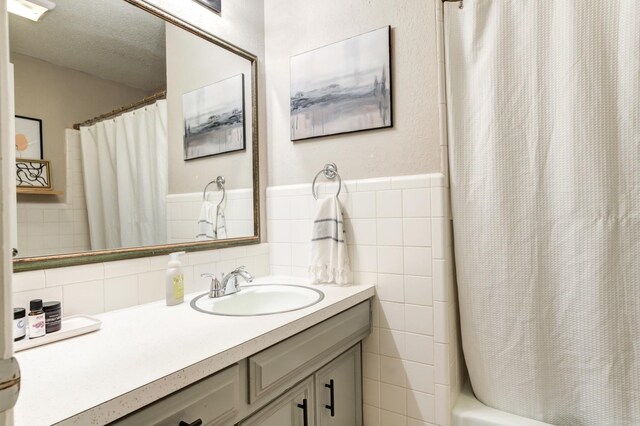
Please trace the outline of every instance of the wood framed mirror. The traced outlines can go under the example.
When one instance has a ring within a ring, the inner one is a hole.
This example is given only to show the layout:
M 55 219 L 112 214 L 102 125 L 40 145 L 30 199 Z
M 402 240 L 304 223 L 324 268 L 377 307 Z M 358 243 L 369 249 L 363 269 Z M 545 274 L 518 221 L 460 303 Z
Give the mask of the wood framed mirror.
M 10 16 L 10 44 L 14 75 L 16 115 L 42 120 L 42 159 L 50 162 L 51 189 L 18 190 L 15 215 L 14 272 L 160 255 L 176 251 L 197 251 L 260 243 L 260 223 L 258 113 L 258 66 L 256 56 L 141 0 L 103 1 L 65 0 L 38 23 Z M 21 146 L 29 139 L 29 135 L 20 135 Z M 23 158 L 17 150 L 16 160 Z

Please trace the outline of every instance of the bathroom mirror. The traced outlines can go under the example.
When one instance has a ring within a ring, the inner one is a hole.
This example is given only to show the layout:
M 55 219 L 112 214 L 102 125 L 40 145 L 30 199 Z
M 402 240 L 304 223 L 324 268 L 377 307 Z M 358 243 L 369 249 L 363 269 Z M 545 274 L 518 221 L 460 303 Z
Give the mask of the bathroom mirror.
M 14 65 L 15 113 L 25 120 L 22 126 L 16 125 L 16 161 L 22 168 L 47 164 L 49 188 L 39 180 L 31 184 L 27 176 L 44 175 L 29 168 L 17 189 L 14 271 L 22 271 L 163 254 L 180 250 L 195 251 L 259 242 L 257 91 L 257 57 L 140 0 L 63 0 L 37 22 L 9 14 L 11 61 Z M 40 134 L 27 125 L 40 123 Z

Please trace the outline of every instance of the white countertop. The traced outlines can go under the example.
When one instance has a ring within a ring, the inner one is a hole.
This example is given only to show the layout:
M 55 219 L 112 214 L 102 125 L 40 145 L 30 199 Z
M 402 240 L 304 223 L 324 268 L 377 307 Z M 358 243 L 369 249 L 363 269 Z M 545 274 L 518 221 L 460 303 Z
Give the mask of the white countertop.
M 104 424 L 116 419 L 264 349 L 359 303 L 375 295 L 373 285 L 308 285 L 324 292 L 325 298 L 311 307 L 286 313 L 253 317 L 229 317 L 205 314 L 190 308 L 189 301 L 201 293 L 186 296 L 183 304 L 168 308 L 163 301 L 97 315 L 103 322 L 101 329 L 96 332 L 24 351 L 15 355 L 20 364 L 22 378 L 20 395 L 14 413 L 16 426 L 47 425 L 64 421 L 64 424 Z M 284 277 L 266 277 L 258 279 L 253 283 L 303 284 L 304 279 Z

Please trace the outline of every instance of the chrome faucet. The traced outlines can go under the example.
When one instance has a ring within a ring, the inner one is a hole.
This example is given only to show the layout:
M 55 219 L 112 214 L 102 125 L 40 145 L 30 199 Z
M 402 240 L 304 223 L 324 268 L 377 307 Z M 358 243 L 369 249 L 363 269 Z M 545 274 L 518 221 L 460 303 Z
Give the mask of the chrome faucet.
M 242 277 L 247 283 L 251 283 L 255 277 L 245 270 L 245 266 L 240 266 L 233 271 L 226 275 L 223 275 L 221 286 L 224 290 L 224 294 L 226 295 L 235 293 L 241 290 L 241 288 L 238 282 L 238 277 Z
M 252 282 L 254 278 L 250 273 L 246 271 L 244 266 L 240 266 L 230 273 L 225 276 L 224 272 L 221 276 L 223 280 L 219 280 L 213 273 L 205 273 L 201 274 L 201 277 L 207 277 L 211 278 L 209 293 L 209 298 L 216 298 L 240 292 L 241 288 L 238 282 L 238 277 L 242 277 L 248 283 Z

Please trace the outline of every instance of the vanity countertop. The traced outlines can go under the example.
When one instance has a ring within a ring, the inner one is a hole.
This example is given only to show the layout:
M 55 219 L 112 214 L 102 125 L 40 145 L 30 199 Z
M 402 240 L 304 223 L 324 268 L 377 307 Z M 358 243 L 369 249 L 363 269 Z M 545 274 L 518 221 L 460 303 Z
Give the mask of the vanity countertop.
M 24 351 L 15 355 L 20 364 L 22 379 L 20 395 L 14 413 L 16 426 L 46 425 L 62 422 L 66 424 L 105 424 L 136 410 L 316 324 L 373 296 L 374 286 L 353 284 L 348 286 L 326 285 L 309 286 L 322 290 L 325 295 L 324 299 L 310 307 L 286 313 L 252 317 L 229 317 L 205 314 L 190 308 L 189 301 L 201 293 L 186 296 L 183 304 L 169 308 L 162 301 L 97 315 L 103 322 L 101 329 L 96 332 Z M 253 283 L 300 284 L 301 280 L 287 277 L 266 277 L 258 279 Z

